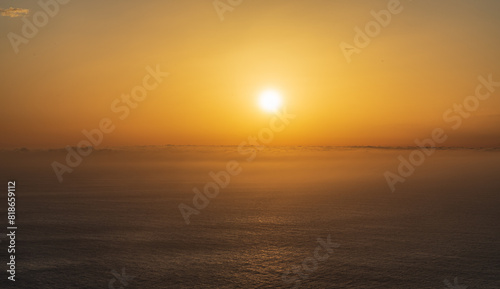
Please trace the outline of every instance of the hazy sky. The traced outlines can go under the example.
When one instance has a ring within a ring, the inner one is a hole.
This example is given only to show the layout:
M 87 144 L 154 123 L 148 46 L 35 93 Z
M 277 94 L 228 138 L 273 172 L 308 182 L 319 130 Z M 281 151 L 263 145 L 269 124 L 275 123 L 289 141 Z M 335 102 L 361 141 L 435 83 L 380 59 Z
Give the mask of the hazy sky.
M 455 130 L 442 118 L 445 112 L 475 92 L 480 74 L 500 82 L 500 1 L 462 1 L 401 0 L 399 10 L 359 54 L 339 48 L 342 42 L 354 45 L 355 27 L 362 28 L 375 18 L 370 12 L 385 9 L 391 1 L 307 0 L 246 0 L 226 13 L 222 22 L 211 1 L 131 0 L 111 1 L 75 0 L 63 5 L 31 39 L 25 37 L 16 54 L 8 36 L 11 32 L 23 38 L 23 13 L 30 23 L 41 9 L 37 1 L 0 1 L 0 100 L 0 147 L 60 147 L 77 144 L 83 137 L 81 130 L 98 128 L 101 118 L 110 118 L 116 126 L 115 132 L 105 136 L 103 145 L 238 144 L 268 125 L 271 115 L 262 111 L 256 104 L 259 93 L 268 87 L 281 91 L 288 111 L 297 115 L 284 132 L 276 134 L 272 145 L 412 145 L 415 138 L 428 138 L 435 127 L 442 127 L 450 137 L 444 145 L 487 146 L 500 145 L 500 87 L 486 100 L 480 100 L 478 108 Z M 142 83 L 148 65 L 171 74 L 123 119 L 110 109 L 112 102 Z M 345 57 L 345 51 L 352 52 L 350 64 Z M 44 20 L 39 12 L 38 23 Z

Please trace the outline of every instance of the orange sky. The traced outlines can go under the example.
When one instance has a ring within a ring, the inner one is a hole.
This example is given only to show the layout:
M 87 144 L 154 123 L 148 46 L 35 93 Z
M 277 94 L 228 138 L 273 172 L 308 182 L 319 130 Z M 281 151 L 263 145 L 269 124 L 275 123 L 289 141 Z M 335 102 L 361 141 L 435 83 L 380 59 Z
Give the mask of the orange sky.
M 442 118 L 445 112 L 475 92 L 480 74 L 500 82 L 500 3 L 496 1 L 400 1 L 398 14 L 393 14 L 390 23 L 358 54 L 352 54 L 350 64 L 339 45 L 343 42 L 354 45 L 355 27 L 363 28 L 375 17 L 369 12 L 387 9 L 389 1 L 246 1 L 225 14 L 222 22 L 211 1 L 72 1 L 59 7 L 60 11 L 27 42 L 17 46 L 17 55 L 7 35 L 12 32 L 22 37 L 23 17 L 13 17 L 5 9 L 11 7 L 29 9 L 26 19 L 32 21 L 36 12 L 42 10 L 35 1 L 0 1 L 5 15 L 0 17 L 0 57 L 2 65 L 0 80 L 0 148 L 22 147 L 45 148 L 75 145 L 84 138 L 81 131 L 97 128 L 101 119 L 110 118 L 117 128 L 103 139 L 103 146 L 128 145 L 196 144 L 237 145 L 269 124 L 270 115 L 256 106 L 259 93 L 267 88 L 281 90 L 288 111 L 297 116 L 285 130 L 277 134 L 271 145 L 413 145 L 415 138 L 428 138 L 435 127 L 443 127 L 450 137 L 445 146 L 500 146 L 500 87 L 486 100 L 455 130 Z M 140 85 L 147 74 L 146 67 L 158 66 L 170 75 L 123 119 L 110 108 L 113 101 Z

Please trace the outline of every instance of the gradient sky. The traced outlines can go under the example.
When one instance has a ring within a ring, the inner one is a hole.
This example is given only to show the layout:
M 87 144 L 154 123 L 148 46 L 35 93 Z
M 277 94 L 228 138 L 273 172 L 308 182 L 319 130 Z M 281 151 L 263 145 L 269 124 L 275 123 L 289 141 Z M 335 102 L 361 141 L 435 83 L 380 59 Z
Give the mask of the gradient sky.
M 19 53 L 15 54 L 7 36 L 10 31 L 21 35 L 22 17 L 0 16 L 0 135 L 0 148 L 18 147 L 43 148 L 75 145 L 84 138 L 81 131 L 96 128 L 103 117 L 110 117 L 116 125 L 115 132 L 105 136 L 103 146 L 128 145 L 199 144 L 231 145 L 238 144 L 267 125 L 271 115 L 265 113 L 256 105 L 259 92 L 270 87 L 282 91 L 289 112 L 298 116 L 284 131 L 276 135 L 272 145 L 412 145 L 415 139 L 429 137 L 434 128 L 441 127 L 451 136 L 445 146 L 500 146 L 500 89 L 489 99 L 481 102 L 478 110 L 454 132 L 443 119 L 443 113 L 475 91 L 478 75 L 491 75 L 500 82 L 500 1 L 435 1 L 427 0 L 401 1 L 403 11 L 392 19 L 360 54 L 353 54 L 351 63 L 347 62 L 339 45 L 342 41 L 352 44 L 356 26 L 362 27 L 374 18 L 369 11 L 386 9 L 388 1 L 266 0 L 245 0 L 220 20 L 211 1 L 127 0 L 116 1 L 74 0 L 67 4 L 26 44 L 19 46 Z M 109 109 L 113 100 L 140 84 L 147 73 L 145 67 L 158 65 L 171 74 L 123 121 Z M 0 9 L 17 8 L 29 9 L 28 20 L 40 9 L 36 1 L 2 0 Z

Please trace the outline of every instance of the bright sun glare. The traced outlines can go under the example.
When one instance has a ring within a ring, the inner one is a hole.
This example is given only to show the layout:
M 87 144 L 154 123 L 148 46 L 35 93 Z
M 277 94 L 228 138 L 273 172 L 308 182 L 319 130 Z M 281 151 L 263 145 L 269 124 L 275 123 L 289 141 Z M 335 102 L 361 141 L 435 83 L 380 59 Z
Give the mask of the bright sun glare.
M 274 112 L 281 108 L 282 104 L 282 98 L 281 94 L 277 91 L 273 90 L 266 90 L 261 93 L 259 99 L 259 104 L 262 109 L 268 112 Z

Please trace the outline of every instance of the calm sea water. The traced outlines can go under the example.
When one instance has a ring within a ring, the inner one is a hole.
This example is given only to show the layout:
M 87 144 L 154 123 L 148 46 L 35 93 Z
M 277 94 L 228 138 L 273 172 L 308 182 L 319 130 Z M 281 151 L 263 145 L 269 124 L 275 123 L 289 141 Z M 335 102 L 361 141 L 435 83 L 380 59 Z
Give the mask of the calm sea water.
M 440 150 L 426 160 L 404 183 L 396 185 L 396 192 L 391 192 L 382 174 L 388 170 L 397 171 L 398 155 L 408 156 L 410 150 L 395 149 L 339 148 L 272 148 L 263 151 L 250 163 L 232 147 L 147 147 L 96 151 L 59 184 L 51 167 L 52 161 L 64 161 L 65 154 L 60 151 L 2 152 L 1 178 L 5 186 L 8 179 L 16 179 L 18 220 L 16 288 L 253 288 L 447 288 L 446 279 L 455 289 L 454 278 L 466 288 L 500 288 L 500 151 Z M 191 216 L 188 226 L 177 207 L 182 203 L 193 207 L 193 188 L 201 188 L 210 181 L 209 172 L 224 170 L 229 160 L 237 160 L 243 169 L 199 214 Z M 325 240 L 329 237 L 336 244 L 321 261 L 313 261 L 319 238 Z M 7 259 L 5 238 L 0 244 L 2 264 Z M 0 282 L 3 289 L 10 285 L 4 268 Z M 6 216 L 6 206 L 2 206 L 1 215 Z M 284 272 L 291 273 L 283 280 Z

